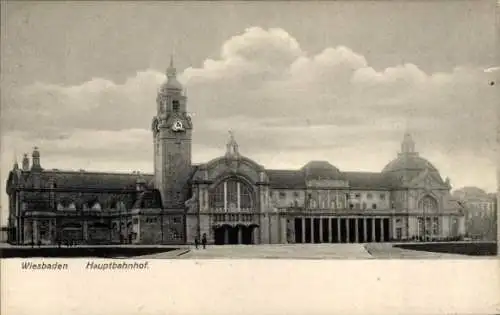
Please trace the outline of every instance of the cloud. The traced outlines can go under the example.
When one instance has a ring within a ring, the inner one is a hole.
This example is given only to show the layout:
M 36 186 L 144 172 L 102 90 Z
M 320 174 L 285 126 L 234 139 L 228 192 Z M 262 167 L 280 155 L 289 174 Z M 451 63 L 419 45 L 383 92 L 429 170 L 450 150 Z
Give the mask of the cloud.
M 464 170 L 450 170 L 447 165 L 458 165 L 457 157 L 463 156 L 468 166 L 474 165 L 473 156 L 477 154 L 482 174 L 490 174 L 483 161 L 494 161 L 496 95 L 485 70 L 457 66 L 451 73 L 425 73 L 417 65 L 409 63 L 378 70 L 370 66 L 369 60 L 345 46 L 328 47 L 316 53 L 305 51 L 293 36 L 282 29 L 266 29 L 252 27 L 222 44 L 219 58 L 205 60 L 200 67 L 190 67 L 180 73 L 180 79 L 188 89 L 189 109 L 194 115 L 195 128 L 193 153 L 196 161 L 204 161 L 223 152 L 228 129 L 234 129 L 243 152 L 263 164 L 272 167 L 297 167 L 311 159 L 330 159 L 342 169 L 359 167 L 379 171 L 395 154 L 406 126 L 414 133 L 418 150 L 440 160 L 436 164 L 466 181 Z M 63 162 L 76 170 L 83 160 L 88 167 L 106 165 L 106 161 L 152 168 L 152 138 L 149 132 L 150 122 L 156 110 L 156 91 L 164 79 L 164 73 L 147 68 L 120 84 L 99 77 L 75 86 L 61 86 L 41 81 L 27 87 L 3 89 L 1 119 L 3 139 L 8 139 L 9 150 L 28 151 L 32 145 L 40 146 L 45 160 Z

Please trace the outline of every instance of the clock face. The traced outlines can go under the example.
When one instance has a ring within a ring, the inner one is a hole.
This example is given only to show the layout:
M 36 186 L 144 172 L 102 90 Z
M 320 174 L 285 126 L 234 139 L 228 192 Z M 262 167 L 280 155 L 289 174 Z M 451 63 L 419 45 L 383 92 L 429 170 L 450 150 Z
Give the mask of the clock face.
M 181 131 L 185 130 L 184 129 L 184 126 L 182 122 L 183 121 L 177 120 L 175 121 L 174 122 L 172 126 L 172 130 L 176 132 Z

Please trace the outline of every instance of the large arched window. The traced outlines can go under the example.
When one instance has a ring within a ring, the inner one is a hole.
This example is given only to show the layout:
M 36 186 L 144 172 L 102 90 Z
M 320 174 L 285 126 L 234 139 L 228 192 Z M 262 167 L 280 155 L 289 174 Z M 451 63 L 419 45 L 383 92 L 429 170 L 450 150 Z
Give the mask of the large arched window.
M 432 213 L 437 212 L 438 208 L 438 206 L 437 202 L 433 197 L 429 196 L 426 196 L 420 200 L 419 203 L 418 208 L 424 212 L 427 213 Z
M 210 207 L 214 209 L 228 211 L 248 211 L 253 209 L 252 189 L 245 183 L 236 179 L 229 179 L 219 184 L 210 194 Z

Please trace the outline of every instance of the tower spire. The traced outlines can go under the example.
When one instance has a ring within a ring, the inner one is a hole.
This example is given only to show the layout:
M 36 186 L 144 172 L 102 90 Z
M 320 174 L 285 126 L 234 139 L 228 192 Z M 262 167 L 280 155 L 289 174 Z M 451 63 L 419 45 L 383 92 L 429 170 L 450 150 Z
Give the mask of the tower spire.
M 16 171 L 19 167 L 19 165 L 17 159 L 16 151 L 14 149 L 13 156 L 13 164 L 15 170 L 16 168 Z
M 176 69 L 174 65 L 173 53 L 172 55 L 171 53 L 170 58 L 169 67 L 168 67 L 166 72 L 168 79 L 175 78 L 176 78 Z

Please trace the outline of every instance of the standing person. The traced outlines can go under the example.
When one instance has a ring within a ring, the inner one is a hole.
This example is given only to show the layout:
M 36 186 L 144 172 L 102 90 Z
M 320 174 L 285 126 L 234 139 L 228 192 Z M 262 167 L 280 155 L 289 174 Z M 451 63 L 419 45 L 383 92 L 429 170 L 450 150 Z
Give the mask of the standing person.
M 204 233 L 202 237 L 203 250 L 204 249 L 206 249 L 207 239 L 206 233 Z
M 199 238 L 198 234 L 195 238 L 195 248 L 198 249 L 199 243 Z

